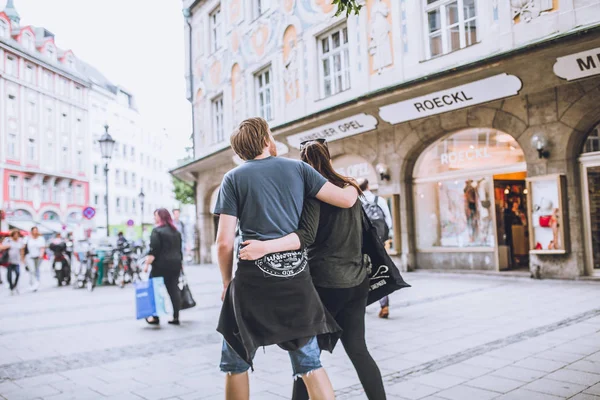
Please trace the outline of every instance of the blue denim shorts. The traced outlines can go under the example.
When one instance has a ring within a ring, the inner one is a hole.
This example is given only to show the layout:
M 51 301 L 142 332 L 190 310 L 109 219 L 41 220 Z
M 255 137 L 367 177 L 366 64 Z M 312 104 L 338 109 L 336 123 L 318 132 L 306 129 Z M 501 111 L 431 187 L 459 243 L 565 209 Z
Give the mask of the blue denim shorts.
M 300 377 L 318 369 L 322 368 L 320 360 L 320 349 L 318 343 L 317 338 L 313 336 L 305 346 L 297 350 L 288 352 L 292 364 L 293 374 L 294 377 Z M 248 371 L 250 365 L 240 358 L 238 354 L 228 345 L 226 341 L 223 341 L 220 368 L 222 372 L 233 374 L 239 374 Z M 254 358 L 254 353 L 251 357 Z

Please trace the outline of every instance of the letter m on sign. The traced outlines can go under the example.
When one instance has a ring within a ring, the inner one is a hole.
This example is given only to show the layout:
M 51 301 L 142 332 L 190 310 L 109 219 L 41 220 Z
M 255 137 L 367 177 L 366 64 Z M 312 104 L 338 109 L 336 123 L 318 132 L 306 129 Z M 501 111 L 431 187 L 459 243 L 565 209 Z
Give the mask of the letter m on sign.
M 597 67 L 595 62 L 593 56 L 588 56 L 585 60 L 581 58 L 578 58 L 577 61 L 579 67 L 581 71 L 588 70 L 592 68 L 596 68 Z

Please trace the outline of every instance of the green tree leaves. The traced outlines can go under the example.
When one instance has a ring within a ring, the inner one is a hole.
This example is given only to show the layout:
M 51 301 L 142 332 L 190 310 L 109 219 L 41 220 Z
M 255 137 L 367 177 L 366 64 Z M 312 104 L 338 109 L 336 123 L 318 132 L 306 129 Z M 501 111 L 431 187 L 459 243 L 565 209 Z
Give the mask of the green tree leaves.
M 363 5 L 358 4 L 358 0 L 333 0 L 333 4 L 337 6 L 337 11 L 335 16 L 338 16 L 345 12 L 347 17 L 353 13 L 357 16 Z

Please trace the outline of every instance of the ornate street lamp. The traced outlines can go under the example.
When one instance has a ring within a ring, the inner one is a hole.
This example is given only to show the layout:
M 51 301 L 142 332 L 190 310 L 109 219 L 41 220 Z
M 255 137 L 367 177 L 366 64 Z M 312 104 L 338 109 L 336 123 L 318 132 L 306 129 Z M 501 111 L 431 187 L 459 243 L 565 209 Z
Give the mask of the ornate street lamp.
M 143 191 L 143 188 L 141 188 L 138 197 L 140 203 L 141 209 L 141 237 L 143 241 L 143 227 L 144 207 L 144 203 L 145 195 Z
M 106 191 L 105 196 L 106 218 L 106 223 L 107 237 L 111 236 L 110 235 L 109 224 L 109 207 L 108 184 L 108 171 L 109 173 L 108 163 L 110 162 L 115 144 L 115 141 L 108 132 L 109 127 L 107 124 L 103 127 L 105 128 L 105 132 L 101 138 L 99 139 L 99 143 L 102 157 L 105 161 L 105 168 L 104 166 L 105 177 Z

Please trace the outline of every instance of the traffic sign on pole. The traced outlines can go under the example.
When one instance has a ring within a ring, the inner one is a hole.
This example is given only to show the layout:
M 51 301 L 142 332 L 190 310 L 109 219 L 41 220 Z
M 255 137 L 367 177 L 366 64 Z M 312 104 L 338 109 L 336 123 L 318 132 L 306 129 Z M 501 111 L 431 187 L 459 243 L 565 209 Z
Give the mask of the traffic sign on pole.
M 82 213 L 85 218 L 89 220 L 93 218 L 95 216 L 96 212 L 94 208 L 89 206 L 85 208 Z

